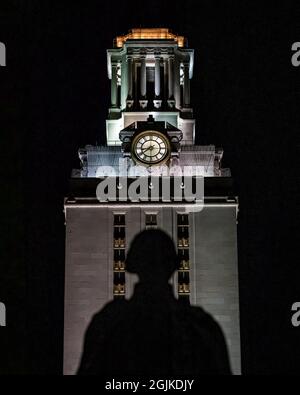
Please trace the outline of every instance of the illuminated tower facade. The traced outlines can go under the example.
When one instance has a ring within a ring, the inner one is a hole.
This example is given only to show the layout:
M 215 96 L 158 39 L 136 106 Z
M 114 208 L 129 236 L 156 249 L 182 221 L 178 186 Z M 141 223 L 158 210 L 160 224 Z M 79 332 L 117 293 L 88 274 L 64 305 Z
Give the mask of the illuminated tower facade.
M 167 29 L 133 29 L 127 35 L 116 38 L 113 49 L 107 51 L 108 76 L 111 81 L 111 104 L 106 125 L 107 146 L 88 146 L 79 150 L 81 169 L 73 171 L 70 186 L 70 194 L 65 200 L 66 232 L 65 311 L 64 374 L 74 374 L 78 366 L 82 350 L 84 334 L 93 315 L 115 298 L 131 298 L 137 278 L 126 274 L 125 262 L 126 252 L 135 235 L 147 228 L 159 228 L 165 230 L 173 239 L 177 247 L 181 262 L 180 269 L 173 277 L 174 295 L 196 306 L 201 306 L 215 317 L 223 329 L 227 339 L 233 369 L 236 374 L 241 372 L 237 245 L 237 229 L 238 199 L 234 192 L 232 176 L 229 169 L 223 169 L 221 165 L 223 151 L 212 146 L 195 146 L 195 122 L 191 105 L 190 88 L 194 65 L 194 51 L 188 48 L 186 38 L 174 34 Z M 145 172 L 148 176 L 146 184 L 150 199 L 129 199 L 128 191 Z M 115 199 L 105 201 L 99 200 L 99 184 L 108 179 L 116 181 Z M 185 193 L 190 185 L 194 189 L 200 179 L 204 182 L 204 194 L 202 200 L 191 201 Z M 164 195 L 162 186 L 166 168 L 172 173 L 168 198 Z M 183 200 L 178 199 L 175 186 L 181 188 Z M 179 177 L 187 171 L 188 178 Z M 127 176 L 124 182 L 124 170 Z
M 111 80 L 111 106 L 107 123 L 107 146 L 121 145 L 119 135 L 121 130 L 138 121 L 145 121 L 152 112 L 155 112 L 155 120 L 167 122 L 181 130 L 183 134 L 181 145 L 194 145 L 195 131 L 195 124 L 190 99 L 190 81 L 193 77 L 194 57 L 194 51 L 185 47 L 186 41 L 184 37 L 174 35 L 166 29 L 134 29 L 128 35 L 119 37 L 115 41 L 115 48 L 108 51 L 108 75 Z

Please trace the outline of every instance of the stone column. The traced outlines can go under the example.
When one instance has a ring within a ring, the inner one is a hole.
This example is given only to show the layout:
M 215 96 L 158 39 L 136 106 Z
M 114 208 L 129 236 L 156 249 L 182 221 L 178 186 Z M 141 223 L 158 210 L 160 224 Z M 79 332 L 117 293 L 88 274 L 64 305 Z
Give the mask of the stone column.
M 141 85 L 140 89 L 141 97 L 142 99 L 146 99 L 147 91 L 147 83 L 146 66 L 146 56 L 142 56 L 141 59 Z
M 132 57 L 128 57 L 127 59 L 128 77 L 128 99 L 132 99 L 133 97 L 133 65 L 133 61 Z
M 174 74 L 173 81 L 175 104 L 176 108 L 180 109 L 182 105 L 181 102 L 181 97 L 180 74 L 181 64 L 179 59 L 177 58 L 175 58 L 174 63 Z
M 117 78 L 118 64 L 116 63 L 112 63 L 112 69 L 111 88 L 111 107 L 113 108 L 117 108 L 118 106 L 118 95 Z
M 174 99 L 174 57 L 172 56 L 170 56 L 168 60 L 168 98 L 170 100 Z
M 168 59 L 168 104 L 169 108 L 173 109 L 175 106 L 174 87 L 175 82 L 174 81 L 174 62 L 175 58 L 174 56 L 170 56 Z
M 160 68 L 161 60 L 161 56 L 157 54 L 155 57 L 155 92 L 154 107 L 157 109 L 161 108 L 162 104 L 161 91 L 161 66 Z
M 127 104 L 127 108 L 131 109 L 132 108 L 134 104 L 133 95 L 133 60 L 131 56 L 128 56 L 127 59 L 127 75 L 128 87 Z
M 184 107 L 186 108 L 190 108 L 190 83 L 189 72 L 190 68 L 189 63 L 184 63 L 184 102 Z
M 163 61 L 164 65 L 164 78 L 163 87 L 164 89 L 162 93 L 163 97 L 163 101 L 166 103 L 168 99 L 168 74 L 169 76 L 168 69 L 168 59 L 166 58 L 165 57 Z
M 140 90 L 141 98 L 139 102 L 140 102 L 140 107 L 144 110 L 146 109 L 148 105 L 147 94 L 147 78 L 146 59 L 146 55 L 142 55 L 140 59 L 141 59 L 141 68 L 140 85 Z
M 160 98 L 161 94 L 161 78 L 160 61 L 160 57 L 158 54 L 155 58 L 155 96 L 158 100 Z

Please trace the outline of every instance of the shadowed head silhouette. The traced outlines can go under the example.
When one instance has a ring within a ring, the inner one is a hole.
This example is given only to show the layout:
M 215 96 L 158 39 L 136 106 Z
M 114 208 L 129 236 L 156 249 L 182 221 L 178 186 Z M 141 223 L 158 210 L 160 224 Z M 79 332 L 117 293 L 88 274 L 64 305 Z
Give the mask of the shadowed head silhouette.
M 132 243 L 127 256 L 126 263 L 126 270 L 130 273 L 138 274 L 141 284 L 151 283 L 151 285 L 164 284 L 169 280 L 171 276 L 179 267 L 179 262 L 174 243 L 170 237 L 164 232 L 160 230 L 146 230 L 139 234 Z
M 168 282 L 174 272 L 178 269 L 179 262 L 173 240 L 165 233 L 159 230 L 148 230 L 139 234 L 131 244 L 126 261 L 126 271 L 139 275 L 140 283 L 136 286 L 132 300 L 117 300 L 109 304 L 99 313 L 95 315 L 87 331 L 85 338 L 84 350 L 78 374 L 80 375 L 135 376 L 139 375 L 147 377 L 178 375 L 179 376 L 188 375 L 195 376 L 201 374 L 230 374 L 230 366 L 224 337 L 219 326 L 210 315 L 206 313 L 200 308 L 181 303 L 174 297 L 174 289 Z

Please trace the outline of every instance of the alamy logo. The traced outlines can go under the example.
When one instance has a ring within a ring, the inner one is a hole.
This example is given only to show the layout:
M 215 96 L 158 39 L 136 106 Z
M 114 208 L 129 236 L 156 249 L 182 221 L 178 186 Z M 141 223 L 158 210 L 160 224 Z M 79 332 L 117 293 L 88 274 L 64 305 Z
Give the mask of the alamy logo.
M 199 212 L 203 210 L 204 206 L 204 176 L 191 177 L 195 174 L 203 173 L 203 167 L 186 167 L 183 169 L 179 167 L 174 167 L 171 169 L 167 166 L 163 166 L 151 169 L 151 174 L 149 169 L 139 166 L 135 166 L 132 171 L 128 171 L 125 160 L 119 160 L 119 167 L 118 171 L 113 167 L 98 167 L 97 174 L 97 178 L 105 178 L 98 185 L 96 192 L 98 201 L 102 203 L 117 202 L 123 202 L 140 203 L 159 202 L 168 203 L 172 201 L 183 204 L 182 208 L 187 212 Z
M 6 49 L 5 45 L 1 42 L 0 43 L 0 67 L 5 67 L 6 65 Z
M 6 325 L 6 308 L 4 304 L 2 303 L 0 303 L 0 327 L 5 327 Z
M 294 67 L 299 67 L 300 65 L 300 42 L 297 42 L 292 45 L 292 50 L 294 53 L 291 60 Z

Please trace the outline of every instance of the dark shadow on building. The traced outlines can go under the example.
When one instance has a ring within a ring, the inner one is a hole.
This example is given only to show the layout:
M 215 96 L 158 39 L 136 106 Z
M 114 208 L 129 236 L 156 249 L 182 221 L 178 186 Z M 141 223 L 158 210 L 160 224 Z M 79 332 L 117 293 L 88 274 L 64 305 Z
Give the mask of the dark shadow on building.
M 168 283 L 171 276 L 178 268 L 178 258 L 173 241 L 167 234 L 158 230 L 147 230 L 138 235 L 133 242 L 127 256 L 126 267 L 127 272 L 138 274 L 140 281 L 131 300 L 117 300 L 107 305 L 102 311 L 95 315 L 86 333 L 83 356 L 77 375 L 107 375 L 114 376 L 123 375 L 136 376 L 140 375 L 149 377 L 153 376 L 214 375 L 227 375 L 231 374 L 229 359 L 225 340 L 221 329 L 211 316 L 198 307 L 194 307 L 175 299 L 172 286 Z

